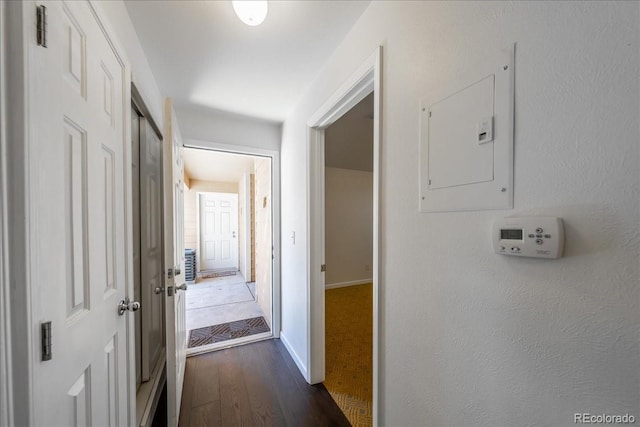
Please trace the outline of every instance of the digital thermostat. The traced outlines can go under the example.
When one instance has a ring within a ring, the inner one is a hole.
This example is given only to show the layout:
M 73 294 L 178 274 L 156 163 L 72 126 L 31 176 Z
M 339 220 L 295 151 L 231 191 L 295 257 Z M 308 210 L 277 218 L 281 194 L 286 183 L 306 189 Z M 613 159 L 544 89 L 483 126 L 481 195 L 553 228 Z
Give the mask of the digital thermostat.
M 564 247 L 564 230 L 562 218 L 553 217 L 520 217 L 518 218 L 506 218 L 495 221 L 492 232 L 493 247 L 496 254 L 552 259 L 561 258 Z

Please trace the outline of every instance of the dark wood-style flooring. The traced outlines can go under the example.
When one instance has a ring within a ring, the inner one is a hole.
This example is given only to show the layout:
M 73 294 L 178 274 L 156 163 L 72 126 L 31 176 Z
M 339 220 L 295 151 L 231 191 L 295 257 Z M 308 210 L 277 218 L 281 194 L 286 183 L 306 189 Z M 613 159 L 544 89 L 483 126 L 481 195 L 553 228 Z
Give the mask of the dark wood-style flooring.
M 313 386 L 307 384 L 279 338 L 191 357 L 187 361 L 180 415 L 179 426 L 351 426 L 322 384 Z

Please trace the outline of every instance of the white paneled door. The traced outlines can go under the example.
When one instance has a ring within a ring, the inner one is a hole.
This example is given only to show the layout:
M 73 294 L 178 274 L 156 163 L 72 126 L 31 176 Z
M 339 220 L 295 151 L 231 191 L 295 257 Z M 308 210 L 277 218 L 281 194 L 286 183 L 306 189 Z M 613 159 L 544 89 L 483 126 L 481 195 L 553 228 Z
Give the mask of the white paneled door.
M 238 268 L 238 195 L 230 193 L 200 193 L 199 198 L 200 212 L 199 216 L 200 238 L 200 270 L 223 268 Z
M 118 306 L 128 295 L 127 265 L 125 193 L 127 131 L 124 125 L 128 110 L 126 69 L 103 30 L 90 4 L 84 1 L 56 2 L 44 1 L 37 3 L 25 2 L 23 6 L 29 23 L 35 22 L 37 4 L 47 8 L 48 26 L 47 47 L 37 46 L 34 25 L 27 25 L 33 32 L 29 47 L 29 167 L 30 275 L 32 302 L 33 377 L 30 386 L 33 391 L 32 424 L 47 426 L 124 426 L 129 424 L 130 415 L 135 408 L 135 397 L 127 394 L 132 390 L 127 356 L 132 312 L 119 313 Z M 51 324 L 49 361 L 42 341 L 42 326 Z
M 167 267 L 165 285 L 166 296 L 165 301 L 167 377 L 167 399 L 168 427 L 174 427 L 178 425 L 181 398 L 186 362 L 186 347 L 187 341 L 185 317 L 186 313 L 185 294 L 186 289 L 184 269 L 184 172 L 182 141 L 171 102 L 168 98 L 165 103 L 164 156 L 164 197 L 165 263 Z

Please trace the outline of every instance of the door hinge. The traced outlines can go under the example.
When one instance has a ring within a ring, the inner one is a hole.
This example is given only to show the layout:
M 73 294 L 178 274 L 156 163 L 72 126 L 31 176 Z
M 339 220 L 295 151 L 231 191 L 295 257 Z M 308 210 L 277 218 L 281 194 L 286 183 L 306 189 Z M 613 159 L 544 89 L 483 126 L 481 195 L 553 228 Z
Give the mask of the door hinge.
M 47 17 L 47 11 L 46 6 L 40 5 L 36 7 L 37 9 L 37 42 L 38 46 L 43 46 L 41 47 L 47 48 L 47 32 L 48 28 Z
M 52 359 L 52 346 L 51 325 L 51 321 L 41 323 L 41 361 L 47 361 Z
M 322 264 L 321 267 L 321 272 L 325 272 L 326 270 L 326 264 Z

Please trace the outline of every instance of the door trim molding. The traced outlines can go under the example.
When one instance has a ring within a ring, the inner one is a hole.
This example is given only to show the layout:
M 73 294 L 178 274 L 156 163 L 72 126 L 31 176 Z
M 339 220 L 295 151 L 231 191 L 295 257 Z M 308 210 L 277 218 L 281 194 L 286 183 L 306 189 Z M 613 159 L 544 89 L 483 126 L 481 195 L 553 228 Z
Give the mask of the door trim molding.
M 200 232 L 201 234 L 200 225 L 200 208 L 201 210 L 200 201 L 200 192 L 196 192 L 196 244 L 196 263 L 195 280 L 197 283 L 198 272 L 202 271 L 201 254 L 201 241 Z M 191 191 L 191 188 L 188 189 Z
M 12 391 L 13 383 L 11 364 L 11 314 L 9 301 L 10 283 L 8 256 L 9 252 L 8 232 L 7 175 L 7 130 L 5 125 L 8 121 L 6 92 L 7 88 L 6 74 L 7 66 L 7 58 L 6 49 L 2 49 L 0 56 L 0 125 L 0 174 L 0 302 L 0 310 L 2 314 L 0 318 L 0 366 L 0 425 L 13 425 Z M 0 46 L 6 46 L 5 33 L 7 27 L 6 16 L 6 2 L 2 1 L 0 5 L 0 21 L 2 29 L 0 33 Z
M 9 376 L 7 403 L 9 407 L 8 419 L 15 425 L 27 425 L 32 424 L 34 391 L 31 364 L 33 357 L 32 329 L 30 325 L 31 317 L 31 288 L 29 279 L 31 246 L 31 223 L 28 217 L 30 197 L 29 193 L 31 173 L 27 167 L 31 150 L 28 125 L 29 115 L 28 43 L 33 40 L 33 35 L 29 36 L 27 29 L 31 21 L 27 15 L 35 4 L 26 2 L 2 2 L 3 12 L 3 46 L 8 46 L 3 51 L 3 73 L 4 85 L 2 92 L 3 102 L 13 108 L 4 111 L 3 122 L 3 137 L 8 142 L 3 148 L 6 152 L 6 164 L 6 176 L 12 176 L 11 186 L 7 181 L 3 187 L 7 217 L 2 220 L 10 225 L 3 239 L 3 245 L 11 248 L 11 252 L 4 254 L 6 261 L 4 274 L 9 278 L 2 281 L 2 289 L 8 299 L 5 303 L 11 310 L 3 310 L 2 322 L 6 322 L 9 344 L 6 349 L 8 358 L 4 363 L 10 363 L 11 375 L 21 381 L 15 381 Z M 8 144 L 9 140 L 22 141 L 22 144 Z M 10 283 L 24 283 L 24 286 L 11 287 Z M 11 51 L 12 61 L 7 61 L 5 56 Z
M 142 94 L 139 90 L 134 82 L 132 80 L 131 85 L 131 99 L 136 108 L 138 109 L 141 116 L 148 122 L 155 133 L 162 143 L 163 140 L 163 136 L 161 131 L 157 125 L 151 114 L 149 110 Z
M 280 338 L 281 320 L 281 225 L 280 202 L 281 198 L 280 194 L 281 190 L 280 183 L 280 155 L 279 151 L 269 149 L 230 144 L 219 143 L 211 141 L 184 138 L 184 148 L 202 149 L 237 154 L 243 154 L 247 155 L 271 158 L 272 162 L 271 169 L 272 191 L 272 243 L 273 247 L 272 296 L 272 323 L 271 327 L 274 338 Z
M 380 280 L 380 208 L 381 100 L 382 47 L 380 45 L 338 89 L 324 103 L 307 121 L 308 138 L 307 142 L 308 156 L 308 194 L 307 205 L 309 234 L 307 267 L 309 274 L 308 280 L 307 321 L 308 331 L 307 350 L 308 382 L 312 384 L 323 382 L 325 375 L 325 278 L 320 266 L 324 263 L 325 240 L 324 185 L 324 130 L 369 94 L 374 92 L 373 183 L 373 266 L 372 271 L 373 293 L 373 425 L 377 425 L 379 402 L 379 334 L 379 291 L 381 287 Z

